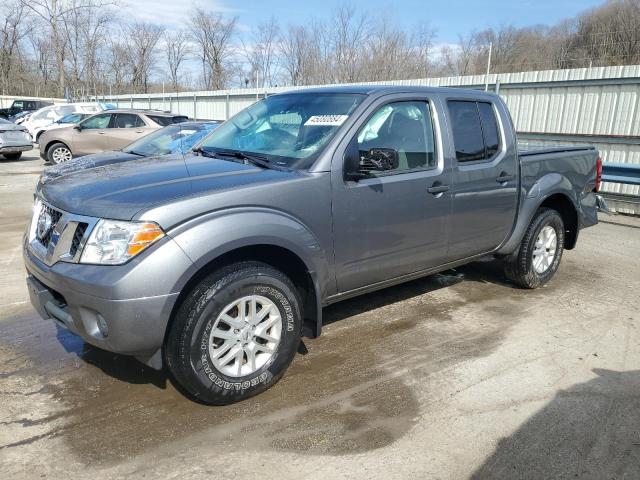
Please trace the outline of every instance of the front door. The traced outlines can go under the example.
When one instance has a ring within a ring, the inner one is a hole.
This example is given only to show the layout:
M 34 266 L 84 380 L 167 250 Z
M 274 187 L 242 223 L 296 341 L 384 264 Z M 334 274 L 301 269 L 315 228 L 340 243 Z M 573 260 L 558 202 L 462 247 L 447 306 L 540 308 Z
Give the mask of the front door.
M 102 113 L 90 117 L 79 123 L 80 130 L 74 129 L 72 137 L 72 152 L 74 156 L 90 154 L 101 152 L 108 149 L 108 144 L 107 137 L 109 130 L 109 126 L 112 115 L 111 113 Z
M 367 119 L 351 138 L 351 142 L 357 142 L 358 151 L 365 152 L 373 148 L 390 148 L 398 151 L 399 165 L 393 170 L 378 172 L 356 182 L 344 179 L 341 152 L 339 148 L 332 173 L 335 266 L 338 293 L 345 292 L 429 268 L 444 263 L 447 247 L 447 224 L 450 207 L 450 195 L 446 188 L 450 185 L 450 170 L 444 168 L 439 129 L 434 127 L 434 103 L 425 98 L 417 99 L 413 97 L 406 100 L 387 103 L 381 100 L 369 108 Z
M 454 261 L 475 255 L 490 252 L 501 244 L 513 228 L 517 207 L 518 159 L 516 150 L 512 147 L 507 150 L 506 145 L 513 145 L 513 141 L 505 142 L 505 136 L 512 134 L 501 126 L 496 113 L 498 106 L 490 102 L 462 100 L 449 100 L 447 103 L 454 147 L 452 154 L 455 158 L 453 163 L 452 184 L 453 209 L 451 219 L 449 259 Z

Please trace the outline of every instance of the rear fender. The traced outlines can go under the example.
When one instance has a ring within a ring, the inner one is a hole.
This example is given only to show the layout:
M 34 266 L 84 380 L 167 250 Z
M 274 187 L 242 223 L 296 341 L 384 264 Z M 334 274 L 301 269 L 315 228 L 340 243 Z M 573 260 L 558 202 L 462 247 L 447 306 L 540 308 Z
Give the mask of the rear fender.
M 526 231 L 534 216 L 537 211 L 547 198 L 557 194 L 561 194 L 569 199 L 575 210 L 579 210 L 575 191 L 569 179 L 562 175 L 554 172 L 545 175 L 537 181 L 521 196 L 522 200 L 519 209 L 517 220 L 511 235 L 504 244 L 495 252 L 499 255 L 507 255 L 512 253 L 518 249 Z

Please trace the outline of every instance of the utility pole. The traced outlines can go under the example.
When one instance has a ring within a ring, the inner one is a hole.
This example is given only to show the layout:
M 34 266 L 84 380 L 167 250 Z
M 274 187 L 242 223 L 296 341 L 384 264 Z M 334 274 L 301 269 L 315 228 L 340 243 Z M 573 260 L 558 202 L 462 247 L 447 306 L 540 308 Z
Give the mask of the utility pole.
M 487 68 L 485 78 L 485 91 L 488 91 L 488 80 L 490 72 L 491 65 L 492 49 L 492 41 L 489 46 L 489 50 L 487 64 Z
M 256 69 L 256 80 L 255 84 L 256 90 L 256 103 L 259 99 L 258 95 L 259 81 L 259 73 L 257 67 Z

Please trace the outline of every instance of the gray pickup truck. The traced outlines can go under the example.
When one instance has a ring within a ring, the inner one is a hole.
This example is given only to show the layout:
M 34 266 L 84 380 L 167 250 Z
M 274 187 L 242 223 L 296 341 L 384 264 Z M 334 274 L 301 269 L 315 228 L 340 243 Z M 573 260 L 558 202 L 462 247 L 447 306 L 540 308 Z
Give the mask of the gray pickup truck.
M 167 367 L 172 378 L 189 394 L 205 404 L 227 404 L 256 394 L 272 386 L 283 374 L 296 353 L 302 336 L 316 337 L 321 333 L 323 307 L 341 300 L 491 256 L 503 259 L 507 279 L 524 288 L 542 287 L 556 272 L 564 249 L 574 249 L 580 229 L 596 224 L 601 164 L 596 150 L 590 147 L 517 152 L 515 132 L 506 106 L 498 96 L 478 91 L 409 87 L 358 86 L 301 90 L 268 97 L 232 117 L 187 154 L 142 159 L 74 171 L 38 183 L 32 221 L 23 243 L 31 301 L 43 318 L 51 318 L 100 349 L 134 356 L 154 368 Z

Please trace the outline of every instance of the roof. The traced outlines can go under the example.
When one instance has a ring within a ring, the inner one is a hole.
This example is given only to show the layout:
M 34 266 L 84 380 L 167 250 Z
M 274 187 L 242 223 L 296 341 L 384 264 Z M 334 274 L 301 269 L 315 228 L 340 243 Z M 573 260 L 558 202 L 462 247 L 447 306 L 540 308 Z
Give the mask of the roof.
M 341 85 L 317 87 L 305 88 L 284 92 L 278 95 L 283 95 L 306 93 L 313 93 L 320 94 L 324 93 L 333 94 L 344 93 L 368 95 L 381 94 L 408 93 L 442 93 L 457 94 L 466 93 L 486 95 L 495 95 L 494 93 L 476 89 L 455 88 L 445 87 L 435 87 L 404 85 L 393 85 L 366 84 L 362 85 Z
M 95 112 L 98 113 L 138 113 L 147 115 L 162 116 L 172 117 L 177 116 L 181 116 L 185 117 L 188 115 L 177 114 L 169 112 L 159 110 L 139 109 L 135 109 L 119 108 L 117 109 L 111 109 L 105 110 L 101 112 Z

